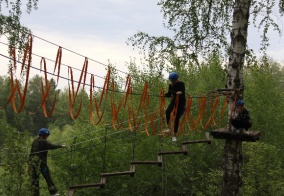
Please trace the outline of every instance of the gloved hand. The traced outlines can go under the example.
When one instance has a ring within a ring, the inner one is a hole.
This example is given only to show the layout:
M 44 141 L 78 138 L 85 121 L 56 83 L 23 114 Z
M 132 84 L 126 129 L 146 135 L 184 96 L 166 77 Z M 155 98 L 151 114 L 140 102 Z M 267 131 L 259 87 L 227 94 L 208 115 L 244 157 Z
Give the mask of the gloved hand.
M 178 95 L 182 94 L 182 91 L 177 91 L 176 94 Z

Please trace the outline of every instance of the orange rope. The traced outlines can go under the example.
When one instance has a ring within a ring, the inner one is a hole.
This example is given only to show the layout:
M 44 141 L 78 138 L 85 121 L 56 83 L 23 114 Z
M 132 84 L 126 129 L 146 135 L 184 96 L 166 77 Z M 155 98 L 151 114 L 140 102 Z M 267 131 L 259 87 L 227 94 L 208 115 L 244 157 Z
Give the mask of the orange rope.
M 202 98 L 198 100 L 198 116 L 196 120 L 195 119 L 194 123 L 196 126 L 199 121 L 201 123 L 199 124 L 203 127 L 202 123 L 202 119 L 204 115 L 206 106 L 206 98 L 204 95 Z
M 112 92 L 111 103 L 111 111 L 112 121 L 112 125 L 115 130 L 120 129 L 120 128 L 122 125 L 122 123 L 118 123 L 118 114 L 122 105 L 123 99 L 120 99 L 119 103 L 117 107 L 117 108 L 116 110 L 116 106 L 114 102 L 114 90 L 115 92 L 114 83 L 112 80 L 111 87 Z M 116 123 L 119 124 L 119 127 L 116 127 Z
M 218 95 L 217 95 L 214 101 L 213 105 L 211 105 L 211 114 L 205 126 L 204 125 L 204 129 L 206 129 L 210 127 L 211 125 L 215 123 L 214 117 L 215 117 L 216 110 L 218 105 L 218 97 L 219 99 Z
M 45 58 L 42 57 L 40 64 L 41 67 L 42 65 L 42 61 L 44 64 L 44 69 L 45 83 L 46 91 L 44 91 L 44 86 L 42 80 L 41 82 L 42 96 L 42 100 L 40 108 L 42 107 L 43 108 L 44 116 L 47 117 L 51 117 L 53 113 L 55 107 L 56 101 L 56 94 L 55 94 L 53 102 L 52 107 L 49 113 L 47 114 L 46 104 L 46 100 L 49 95 L 49 93 L 52 82 L 50 81 L 48 85 L 47 73 L 46 64 Z
M 152 130 L 153 130 L 151 135 L 155 135 L 159 127 L 159 124 L 155 125 L 155 122 L 154 122 L 157 117 L 157 114 L 159 110 L 160 112 L 161 119 L 160 122 L 160 128 L 163 129 L 164 123 L 164 108 L 165 104 L 164 93 L 164 89 L 161 89 L 160 94 L 160 104 L 157 106 L 155 111 L 153 115 L 151 115 L 150 120 L 150 124 L 152 128 Z
M 53 74 L 54 74 L 57 67 L 58 64 L 57 80 L 57 84 L 58 84 L 60 73 L 61 62 L 62 56 L 62 47 L 59 47 L 57 53 L 55 64 Z
M 31 35 L 29 35 L 29 41 L 26 43 L 25 48 L 24 55 L 22 63 L 21 71 L 21 75 L 23 73 L 25 66 L 26 68 L 26 77 L 23 94 L 22 93 L 20 89 L 20 85 L 18 80 L 16 79 L 15 81 L 16 85 L 15 86 L 13 76 L 13 72 L 12 68 L 10 69 L 11 83 L 11 94 L 6 104 L 7 105 L 11 100 L 12 102 L 13 109 L 15 113 L 19 113 L 24 107 L 27 90 L 28 86 L 30 69 L 32 56 L 32 45 L 33 39 Z M 15 97 L 15 93 L 16 91 L 18 92 L 20 103 L 19 109 L 17 109 Z M 16 68 L 15 61 L 16 63 L 16 58 L 15 53 L 16 55 L 15 49 L 11 49 L 13 50 L 10 53 L 10 54 L 13 58 L 14 66 L 14 68 Z M 28 57 L 28 62 L 26 66 L 26 61 Z
M 90 91 L 90 95 L 92 95 L 90 98 L 90 119 L 92 123 L 92 124 L 97 124 L 96 125 L 100 123 L 104 115 L 105 109 L 105 105 L 100 116 L 99 111 L 102 104 L 102 101 L 104 97 L 104 95 L 107 100 L 108 93 L 108 89 L 110 78 L 110 76 L 111 72 L 109 67 L 107 74 L 105 78 L 104 86 L 102 90 L 100 99 L 98 103 L 95 97 L 93 98 L 93 94 L 94 84 L 94 77 L 95 76 L 91 75 L 91 82 Z M 93 100 L 94 99 L 96 109 L 96 113 L 98 117 L 98 121 L 95 123 L 94 122 L 93 116 L 92 113 L 93 112 L 92 110 Z M 106 94 L 105 92 L 106 90 Z
M 138 107 L 136 110 L 128 99 L 132 99 L 131 77 L 128 75 L 126 80 L 125 91 L 125 95 L 121 97 L 118 103 L 115 102 L 115 96 L 114 92 L 115 88 L 115 83 L 110 81 L 110 69 L 109 67 L 99 100 L 94 95 L 94 88 L 95 86 L 94 75 L 91 75 L 90 82 L 90 120 L 92 124 L 99 124 L 104 116 L 106 104 L 102 104 L 103 100 L 108 100 L 108 91 L 112 90 L 110 101 L 110 106 L 113 128 L 116 130 L 122 128 L 122 122 L 119 121 L 119 115 L 122 107 L 128 111 L 128 126 L 131 131 L 137 131 L 142 121 L 145 123 L 145 128 L 144 132 L 148 135 L 155 135 L 159 126 L 162 129 L 164 125 L 164 111 L 165 107 L 164 90 L 162 89 L 160 93 L 160 103 L 155 109 L 153 113 L 149 114 L 150 96 L 148 92 L 148 83 L 145 83 Z M 19 113 L 24 107 L 28 86 L 28 82 L 31 64 L 32 52 L 32 36 L 30 35 L 25 47 L 21 69 L 21 75 L 26 69 L 26 75 L 24 87 L 22 91 L 20 81 L 13 76 L 13 70 L 16 70 L 17 65 L 16 60 L 16 52 L 14 48 L 11 48 L 10 55 L 12 58 L 10 70 L 11 80 L 11 91 L 7 104 L 11 102 L 15 112 Z M 184 134 L 188 134 L 196 129 L 198 123 L 204 129 L 216 124 L 215 119 L 219 98 L 218 94 L 214 101 L 211 95 L 210 98 L 210 116 L 204 126 L 202 121 L 204 120 L 206 104 L 206 96 L 198 100 L 198 115 L 196 119 L 194 119 L 191 109 L 192 103 L 192 99 L 189 95 L 184 115 L 180 122 L 178 136 Z M 82 98 L 75 114 L 73 112 L 74 107 L 81 85 L 83 85 L 82 89 L 84 90 L 86 82 L 88 64 L 88 60 L 86 57 L 85 59 L 76 90 L 74 84 L 73 71 L 71 67 L 68 67 L 68 77 L 70 77 L 70 81 L 68 82 L 69 106 L 69 111 L 71 118 L 75 119 L 79 116 L 82 106 Z M 56 100 L 56 93 L 50 110 L 48 113 L 46 103 L 50 93 L 52 82 L 48 80 L 47 75 L 46 62 L 44 58 L 42 58 L 40 64 L 40 72 L 43 65 L 44 78 L 41 82 L 41 92 L 42 100 L 39 109 L 42 107 L 43 111 L 45 117 L 51 117 L 55 108 Z M 62 48 L 59 46 L 57 53 L 54 69 L 54 74 L 57 69 L 57 84 L 59 80 L 62 55 Z M 177 96 L 174 109 L 171 114 L 170 123 L 174 121 L 176 117 L 179 96 Z M 227 95 L 220 114 L 219 124 L 220 123 L 223 116 L 228 102 L 228 95 Z M 235 109 L 236 96 L 229 115 L 231 117 Z M 184 124 L 186 121 L 189 132 L 185 133 Z M 160 111 L 160 116 L 161 120 L 157 123 L 154 121 L 159 117 L 158 110 Z M 95 123 L 94 116 L 93 117 L 95 111 L 98 119 Z M 137 116 L 142 113 L 142 117 Z M 17 105 L 19 101 L 20 105 Z
M 187 102 L 184 116 L 183 121 L 186 121 L 187 123 L 188 130 L 189 130 L 191 131 L 187 134 L 185 135 L 187 135 L 192 132 L 195 126 L 195 124 L 192 116 L 191 109 L 192 103 L 192 99 L 189 95 L 187 98 Z M 190 127 L 190 124 L 192 124 L 192 127 Z M 190 117 L 190 121 L 189 119 Z
M 68 83 L 68 87 L 69 103 L 69 112 L 72 119 L 74 120 L 78 117 L 81 110 L 82 104 L 82 100 L 80 100 L 80 103 L 79 108 L 77 112 L 74 117 L 73 110 L 73 105 L 75 102 L 76 97 L 75 97 L 73 76 L 73 72 L 71 67 L 67 67 L 69 68 L 68 71 L 68 77 L 70 73 L 71 79 L 72 90 L 71 92 L 69 81 Z
M 89 114 L 91 123 L 92 125 L 96 124 L 94 123 L 93 114 L 93 94 L 95 83 L 94 79 L 94 75 L 92 74 L 91 73 L 90 82 L 90 97 L 89 101 L 90 107 L 89 113 L 90 112 Z
M 225 111 L 226 108 L 228 103 L 229 94 L 228 92 L 224 101 L 224 103 L 222 107 L 219 119 L 219 127 L 221 125 L 222 121 Z

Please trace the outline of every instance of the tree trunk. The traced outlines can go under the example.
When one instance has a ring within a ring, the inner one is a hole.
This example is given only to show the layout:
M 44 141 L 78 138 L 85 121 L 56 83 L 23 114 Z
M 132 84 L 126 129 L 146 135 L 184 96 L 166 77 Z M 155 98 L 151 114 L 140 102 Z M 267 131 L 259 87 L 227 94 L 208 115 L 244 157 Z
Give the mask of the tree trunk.
M 227 89 L 240 89 L 229 99 L 229 117 L 231 113 L 231 106 L 236 96 L 239 98 L 243 98 L 243 70 L 247 40 L 247 33 L 249 17 L 249 11 L 251 3 L 251 0 L 235 0 L 232 25 L 231 38 L 231 46 L 229 52 L 229 62 L 227 80 Z M 242 154 L 242 142 L 240 141 L 226 140 L 224 149 L 223 168 L 222 196 L 235 196 L 239 195 L 239 189 L 242 184 L 241 174 Z M 227 126 L 229 127 L 229 131 L 231 131 L 231 126 Z

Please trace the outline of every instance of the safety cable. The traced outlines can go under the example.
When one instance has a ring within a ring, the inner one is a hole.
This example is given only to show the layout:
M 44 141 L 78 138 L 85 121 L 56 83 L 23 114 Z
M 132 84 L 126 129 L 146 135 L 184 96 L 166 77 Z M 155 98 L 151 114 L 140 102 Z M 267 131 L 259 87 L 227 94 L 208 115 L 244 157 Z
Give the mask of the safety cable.
M 58 77 L 69 82 L 71 82 L 71 79 L 67 78 L 68 77 L 58 76 L 57 74 L 46 71 L 46 73 L 53 76 Z M 13 60 L 12 58 L 5 55 L 1 53 L 0 52 L 0 56 L 1 56 L 8 59 L 12 61 Z M 31 65 L 30 64 L 30 68 L 31 68 L 38 71 L 43 71 L 39 68 L 35 67 Z M 117 93 L 127 93 L 123 91 L 121 91 L 108 89 L 108 91 L 113 91 Z M 131 92 L 132 95 L 141 95 L 143 94 L 139 93 Z M 159 97 L 159 95 L 148 94 L 150 95 L 148 96 L 155 97 Z M 102 89 L 102 87 L 96 86 L 94 86 L 95 88 Z M 74 80 L 72 81 L 78 84 L 80 82 L 78 81 Z M 85 83 L 85 85 L 91 87 L 91 85 L 87 83 Z M 16 62 L 19 63 L 23 63 L 17 60 Z M 101 78 L 105 79 L 106 78 L 100 77 Z M 198 98 L 198 97 L 199 96 L 195 97 Z
M 86 56 L 79 53 L 71 50 L 67 48 L 61 46 L 45 39 L 40 37 L 36 35 L 31 34 L 33 35 L 32 36 L 41 40 L 50 44 L 61 48 L 67 51 L 77 55 L 81 57 L 84 57 L 85 59 Z M 104 66 L 107 67 L 109 66 L 105 64 L 91 58 L 87 58 L 94 62 Z M 30 35 L 31 33 L 32 32 L 22 30 L 21 28 L 20 31 L 26 35 Z M 113 68 L 117 71 L 125 74 L 129 74 L 125 72 L 117 69 L 115 68 Z M 5 22 L 2 24 L 8 26 L 8 24 L 5 24 Z
M 66 138 L 66 139 L 53 142 L 55 144 L 60 143 L 77 138 L 83 136 L 87 134 L 92 134 L 90 133 L 96 132 L 101 130 L 103 129 L 97 129 L 99 130 L 88 131 L 83 133 L 79 135 L 74 136 L 69 138 Z M 222 108 L 222 111 L 220 117 L 219 121 L 220 119 L 221 121 L 221 118 L 224 114 L 224 108 L 226 107 L 226 103 L 227 97 L 226 98 L 224 104 Z M 90 141 L 95 140 L 93 139 L 97 139 L 95 138 L 91 139 L 85 140 L 84 141 L 77 143 L 76 144 L 76 145 Z M 182 121 L 184 121 L 184 118 L 188 118 L 187 117 L 186 113 L 181 120 Z M 191 109 L 197 108 L 199 106 L 191 106 Z M 161 118 L 160 118 L 156 119 L 154 120 L 157 121 L 161 120 Z M 144 124 L 149 122 L 147 122 L 140 124 L 143 125 L 141 126 L 146 125 Z M 3 148 L 0 150 L 3 151 L 7 149 Z M 30 147 L 25 147 L 22 149 L 27 149 Z M 150 118 L 150 123 L 154 123 L 153 122 Z M 122 122 L 124 123 L 128 122 L 126 121 Z M 142 116 L 138 117 L 138 118 L 142 118 L 140 117 Z M 111 125 L 108 126 L 111 127 Z M 215 110 L 214 111 L 215 113 Z

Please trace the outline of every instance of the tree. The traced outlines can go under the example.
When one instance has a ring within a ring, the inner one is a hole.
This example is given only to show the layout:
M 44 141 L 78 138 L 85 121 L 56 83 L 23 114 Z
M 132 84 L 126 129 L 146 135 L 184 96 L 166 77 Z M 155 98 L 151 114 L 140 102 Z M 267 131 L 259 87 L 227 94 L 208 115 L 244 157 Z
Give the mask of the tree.
M 227 68 L 227 78 L 226 87 L 233 92 L 229 100 L 229 109 L 230 108 L 235 97 L 243 98 L 244 83 L 243 80 L 243 70 L 246 54 L 249 50 L 247 48 L 247 39 L 250 14 L 252 17 L 252 23 L 259 28 L 263 29 L 261 49 L 265 57 L 267 46 L 269 45 L 268 30 L 271 26 L 280 33 L 281 31 L 278 25 L 274 20 L 272 11 L 276 6 L 276 0 L 269 1 L 263 0 L 238 0 L 232 1 L 228 0 L 220 1 L 207 0 L 209 1 L 199 0 L 192 1 L 182 0 L 178 1 L 162 0 L 158 3 L 162 8 L 164 17 L 167 21 L 164 26 L 175 33 L 173 39 L 163 36 L 157 37 L 148 35 L 147 33 L 139 32 L 130 38 L 129 41 L 132 45 L 141 48 L 148 56 L 149 61 L 156 61 L 160 66 L 160 71 L 164 70 L 164 64 L 174 55 L 181 51 L 183 60 L 189 62 L 193 60 L 198 62 L 198 56 L 205 57 L 213 51 L 218 51 L 229 56 L 229 60 Z M 242 157 L 242 142 L 230 141 L 226 140 L 224 151 L 223 172 L 222 195 L 238 195 L 241 184 L 240 166 Z M 283 16 L 284 6 L 284 1 L 280 0 L 278 4 L 280 16 Z M 227 37 L 230 33 L 231 43 L 229 44 Z M 263 12 L 265 16 L 257 21 Z M 229 132 L 231 130 L 229 125 Z
M 4 35 L 7 37 L 9 46 L 8 49 L 9 50 L 12 48 L 18 48 L 18 60 L 20 60 L 23 52 L 25 48 L 25 45 L 28 40 L 28 36 L 31 32 L 29 29 L 21 24 L 20 19 L 22 12 L 22 2 L 24 2 L 25 1 L 17 0 L 5 0 L 3 3 L 3 0 L 0 0 L 0 37 Z M 38 0 L 26 0 L 26 9 L 27 13 L 31 13 L 32 9 L 37 9 L 37 4 Z M 3 14 L 3 5 L 8 9 L 8 13 L 7 15 Z

